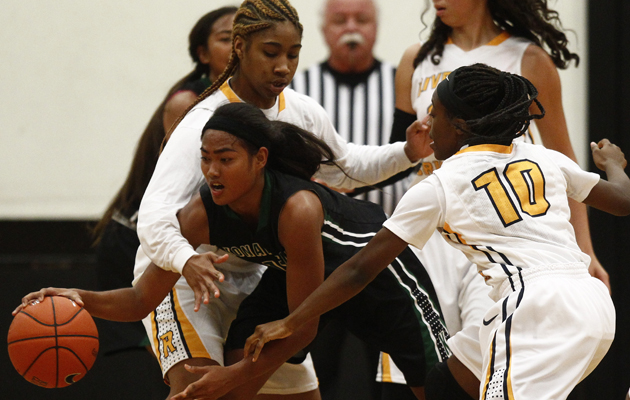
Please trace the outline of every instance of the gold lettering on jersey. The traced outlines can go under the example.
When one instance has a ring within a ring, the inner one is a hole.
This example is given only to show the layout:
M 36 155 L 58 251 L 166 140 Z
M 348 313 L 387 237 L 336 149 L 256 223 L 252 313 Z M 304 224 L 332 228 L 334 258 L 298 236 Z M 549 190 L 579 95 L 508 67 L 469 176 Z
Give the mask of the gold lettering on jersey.
M 249 245 L 242 245 L 240 247 L 245 257 L 249 257 L 250 258 L 254 257 L 254 253 Z
M 545 197 L 545 179 L 542 171 L 537 163 L 526 159 L 512 162 L 507 164 L 503 174 L 514 194 L 518 198 L 522 212 L 532 217 L 545 215 L 550 206 Z M 505 227 L 522 220 L 521 216 L 514 204 L 498 174 L 495 167 L 479 175 L 471 182 L 475 190 L 484 189 L 502 222 Z
M 286 253 L 284 251 L 279 254 L 274 255 L 274 260 L 266 260 L 262 262 L 265 265 L 269 267 L 273 267 L 286 271 L 287 263 Z
M 234 246 L 232 247 L 224 249 L 240 258 L 243 258 L 243 254 L 239 248 L 239 247 Z
M 423 162 L 417 172 L 417 175 L 420 176 L 426 175 L 430 175 L 442 165 L 442 161 L 435 160 L 431 162 Z
M 550 206 L 549 202 L 545 199 L 545 182 L 543 174 L 537 163 L 529 160 L 521 160 L 506 165 L 504 173 L 514 192 L 517 196 L 521 205 L 521 209 L 524 213 L 534 217 L 546 214 Z
M 249 258 L 262 257 L 271 255 L 271 253 L 266 250 L 258 243 L 254 243 L 250 245 L 233 246 L 225 249 L 227 251 L 241 258 Z
M 496 168 L 492 168 L 479 175 L 471 182 L 476 191 L 483 189 L 488 196 L 493 206 L 505 227 L 522 220 L 515 207 L 503 183 L 499 177 Z
M 260 257 L 265 256 L 269 254 L 264 248 L 257 243 L 253 243 L 252 246 L 254 252 L 256 256 Z
M 422 79 L 419 86 L 419 90 L 417 94 L 418 98 L 423 92 L 427 90 L 431 83 L 431 89 L 435 89 L 440 82 L 450 75 L 451 71 L 447 71 L 445 72 L 441 72 Z
M 162 352 L 164 358 L 168 358 L 169 354 L 176 352 L 176 348 L 173 343 L 173 331 L 169 331 L 164 334 L 160 336 L 163 345 Z

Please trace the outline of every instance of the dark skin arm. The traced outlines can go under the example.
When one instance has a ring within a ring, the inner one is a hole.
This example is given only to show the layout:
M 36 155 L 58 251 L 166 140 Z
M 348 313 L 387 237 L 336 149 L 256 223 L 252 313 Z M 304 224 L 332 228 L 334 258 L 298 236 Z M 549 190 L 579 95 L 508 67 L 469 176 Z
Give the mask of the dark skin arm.
M 227 254 L 220 257 L 216 254 L 212 252 L 194 255 L 187 261 L 182 273 L 193 291 L 195 296 L 195 302 L 194 311 L 198 311 L 202 303 L 207 305 L 212 297 L 219 298 L 220 292 L 214 282 L 216 281 L 223 282 L 224 276 L 214 268 L 214 264 L 218 264 L 227 260 Z M 202 244 L 206 244 L 209 240 L 209 231 L 206 211 L 200 195 L 196 194 L 186 206 L 178 212 L 178 219 L 183 237 L 187 239 L 191 245 L 195 248 Z
M 333 272 L 318 289 L 287 317 L 282 320 L 271 322 L 257 327 L 255 332 L 246 342 L 244 350 L 246 355 L 253 352 L 253 358 L 256 359 L 268 341 L 289 337 L 304 324 L 316 318 L 322 314 L 340 305 L 357 294 L 399 255 L 408 244 L 386 228 L 382 228 L 369 242 L 365 247 Z
M 598 143 L 591 143 L 591 149 L 593 154 L 593 158 L 598 168 L 606 172 L 607 180 L 601 180 L 593 188 L 585 200 L 584 203 L 614 215 L 619 216 L 626 216 L 630 214 L 630 180 L 624 171 L 627 165 L 624 155 L 618 147 L 604 139 Z
M 132 287 L 100 292 L 79 289 L 47 288 L 29 294 L 22 299 L 22 303 L 13 312 L 14 316 L 32 301 L 42 301 L 45 296 L 63 296 L 70 299 L 87 310 L 92 316 L 108 320 L 126 322 L 139 321 L 156 308 L 170 291 L 181 275 L 163 270 L 151 263 L 136 285 Z
M 287 298 L 290 312 L 294 310 L 324 281 L 324 258 L 322 246 L 321 232 L 324 216 L 321 202 L 315 194 L 309 191 L 300 191 L 289 199 L 281 212 L 279 219 L 279 238 L 286 252 L 287 258 Z M 237 363 L 224 367 L 199 367 L 187 368 L 191 372 L 205 374 L 200 380 L 191 385 L 183 392 L 171 400 L 192 399 L 234 399 L 245 398 L 256 393 L 269 376 L 287 360 L 311 342 L 317 334 L 318 319 L 314 318 L 299 327 L 290 338 L 274 342 L 263 351 L 255 363 L 251 357 L 242 357 L 242 350 L 237 350 L 239 355 Z M 232 358 L 226 354 L 226 360 Z
M 542 104 L 546 112 L 545 117 L 535 121 L 537 126 L 544 146 L 562 153 L 577 162 L 570 140 L 562 103 L 561 81 L 556 67 L 548 54 L 541 47 L 531 44 L 525 51 L 522 62 L 522 75 L 533 83 L 539 92 L 538 99 Z M 574 228 L 579 248 L 591 257 L 591 264 L 588 269 L 591 275 L 601 280 L 610 288 L 609 276 L 595 255 L 592 243 L 586 205 L 569 198 L 569 204 L 571 211 L 571 223 Z M 530 112 L 539 113 L 536 105 L 532 104 Z
M 170 291 L 179 278 L 179 274 L 164 270 L 151 263 L 136 284 L 132 287 L 99 292 L 80 289 L 46 288 L 29 294 L 22 299 L 22 303 L 13 312 L 13 316 L 32 301 L 42 301 L 44 297 L 57 295 L 67 297 L 84 307 L 92 316 L 113 321 L 137 321 L 142 319 L 157 307 Z M 209 234 L 205 210 L 199 196 L 195 196 L 191 201 L 178 215 L 182 233 L 187 240 L 195 246 L 208 241 Z M 228 256 L 219 257 L 211 252 L 200 256 L 210 257 L 216 262 L 223 262 Z

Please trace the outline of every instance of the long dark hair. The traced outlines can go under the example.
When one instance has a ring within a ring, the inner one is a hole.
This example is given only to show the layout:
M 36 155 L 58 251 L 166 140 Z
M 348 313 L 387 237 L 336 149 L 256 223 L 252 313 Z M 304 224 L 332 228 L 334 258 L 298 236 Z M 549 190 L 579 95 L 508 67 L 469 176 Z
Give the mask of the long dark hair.
M 165 106 L 169 99 L 186 84 L 201 79 L 204 74 L 209 76 L 209 66 L 200 62 L 197 52 L 198 46 L 206 46 L 208 38 L 216 21 L 226 15 L 236 13 L 237 7 L 222 7 L 208 13 L 201 17 L 192 29 L 189 35 L 189 53 L 195 64 L 195 68 L 173 85 L 152 116 L 139 140 L 129 173 L 124 183 L 108 206 L 102 217 L 93 229 L 92 233 L 95 240 L 95 244 L 99 242 L 104 230 L 116 212 L 122 214 L 125 218 L 129 218 L 138 210 L 143 195 L 147 187 L 156 165 L 165 132 L 163 119 Z
M 228 103 L 216 109 L 214 113 L 202 131 L 202 139 L 207 129 L 216 129 L 225 131 L 235 136 L 252 155 L 256 153 L 260 147 L 267 147 L 269 151 L 267 167 L 287 174 L 309 180 L 319 168 L 321 164 L 336 165 L 334 153 L 326 142 L 309 132 L 295 125 L 280 121 L 269 121 L 261 110 L 254 106 L 246 103 Z M 213 128 L 221 125 L 221 129 Z
M 232 50 L 228 64 L 223 72 L 211 86 L 204 91 L 192 105 L 188 107 L 187 111 L 174 123 L 165 137 L 162 146 L 163 148 L 175 128 L 188 111 L 189 111 L 197 104 L 212 94 L 231 76 L 236 72 L 239 64 L 239 60 L 234 49 L 234 38 L 239 36 L 246 40 L 253 33 L 260 32 L 273 26 L 279 22 L 289 22 L 295 26 L 301 37 L 303 30 L 297 12 L 291 5 L 288 0 L 244 0 L 236 13 L 233 24 L 232 39 Z
M 507 145 L 526 132 L 531 120 L 543 118 L 545 112 L 543 107 L 537 98 L 538 92 L 532 83 L 522 76 L 500 71 L 484 64 L 476 64 L 458 68 L 448 76 L 448 80 L 452 81 L 453 93 L 460 101 L 464 103 L 466 108 L 474 110 L 476 115 L 481 117 L 464 117 L 465 112 L 458 113 L 455 109 L 447 109 L 450 119 L 461 118 L 465 121 L 463 125 L 453 122 L 456 127 L 468 133 L 469 137 L 465 143 L 471 145 L 490 143 Z M 530 114 L 529 110 L 532 103 L 537 104 L 541 114 Z M 450 83 L 445 80 L 439 85 Z
M 487 5 L 494 21 L 498 26 L 514 36 L 526 38 L 547 51 L 557 68 L 564 69 L 568 67 L 571 60 L 575 60 L 576 67 L 579 63 L 579 56 L 567 49 L 568 41 L 563 31 L 561 22 L 557 11 L 550 9 L 547 4 L 547 0 L 488 0 Z M 433 24 L 429 39 L 422 45 L 414 60 L 414 68 L 422 62 L 428 56 L 435 65 L 439 64 L 446 43 L 453 29 L 442 22 L 440 18 L 436 17 Z

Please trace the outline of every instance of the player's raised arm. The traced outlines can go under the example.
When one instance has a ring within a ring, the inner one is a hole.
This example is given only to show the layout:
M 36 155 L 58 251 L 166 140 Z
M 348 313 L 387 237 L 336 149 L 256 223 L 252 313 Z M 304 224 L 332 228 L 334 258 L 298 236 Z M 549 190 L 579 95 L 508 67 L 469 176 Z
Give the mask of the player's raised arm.
M 624 171 L 627 162 L 623 153 L 618 146 L 612 144 L 608 139 L 604 139 L 597 143 L 591 143 L 591 148 L 595 164 L 600 169 L 606 172 L 607 180 L 602 180 L 594 186 L 590 193 L 584 201 L 584 203 L 614 215 L 621 216 L 625 216 L 630 214 L 630 179 Z

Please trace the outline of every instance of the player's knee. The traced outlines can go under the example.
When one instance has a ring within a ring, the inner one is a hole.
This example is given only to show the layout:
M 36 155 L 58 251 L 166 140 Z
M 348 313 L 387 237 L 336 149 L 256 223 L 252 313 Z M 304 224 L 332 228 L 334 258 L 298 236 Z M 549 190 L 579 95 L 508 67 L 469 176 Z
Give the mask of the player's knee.
M 459 385 L 451 373 L 447 365 L 446 361 L 437 364 L 428 372 L 425 383 L 425 396 L 426 400 L 468 400 L 473 399 Z

